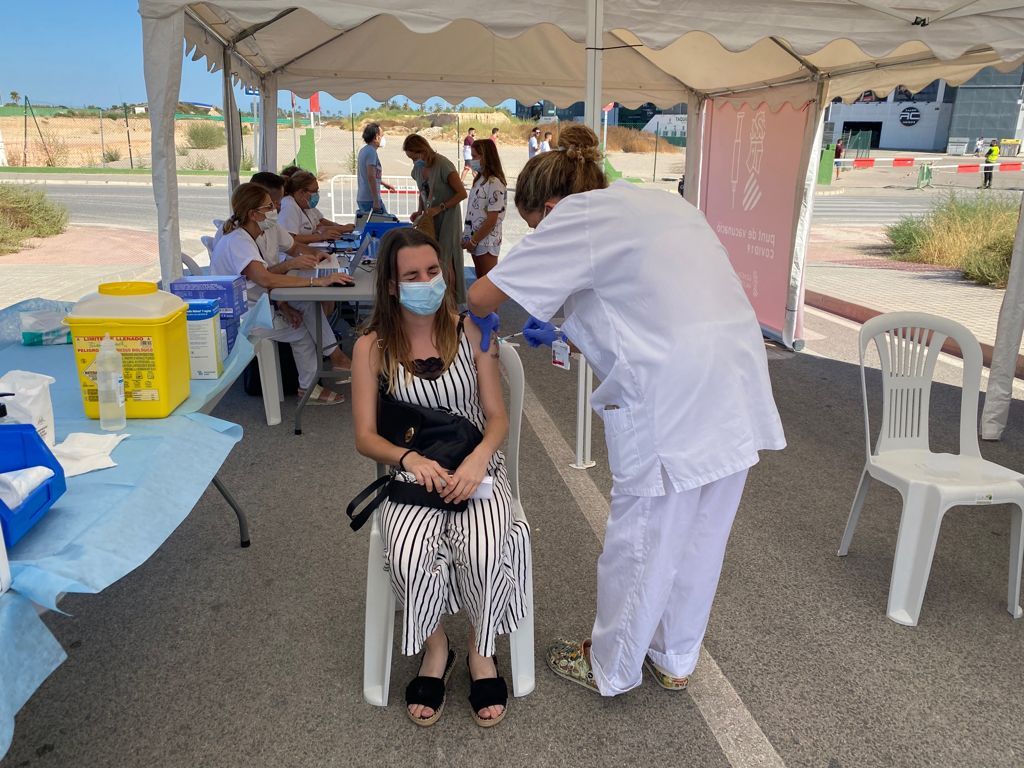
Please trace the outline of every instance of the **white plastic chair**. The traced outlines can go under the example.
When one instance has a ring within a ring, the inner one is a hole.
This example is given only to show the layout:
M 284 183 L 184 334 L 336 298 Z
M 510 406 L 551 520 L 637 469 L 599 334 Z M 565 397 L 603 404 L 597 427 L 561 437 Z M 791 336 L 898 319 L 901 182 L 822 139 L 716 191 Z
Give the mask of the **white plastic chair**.
M 213 236 L 206 235 L 200 237 L 200 241 L 206 249 L 208 253 L 212 265 L 215 240 Z
M 1024 615 L 1019 603 L 1024 535 L 1021 518 L 1024 507 L 1024 475 L 981 458 L 977 434 L 977 411 L 982 363 L 980 346 L 968 328 L 950 320 L 922 313 L 902 312 L 880 315 L 864 324 L 860 333 L 860 357 L 867 458 L 838 553 L 839 557 L 847 554 L 872 477 L 898 490 L 904 499 L 889 592 L 887 616 L 895 622 L 910 626 L 917 625 L 943 515 L 954 505 L 1012 504 L 1007 609 L 1016 620 Z M 963 359 L 959 454 L 934 453 L 930 451 L 928 430 L 931 383 L 938 355 L 947 337 L 959 344 Z M 872 452 L 864 358 L 868 342 L 874 340 L 881 362 L 882 386 L 882 424 Z
M 389 577 L 384 567 L 383 542 L 377 514 L 373 514 L 371 526 L 367 576 L 364 653 L 364 698 L 369 704 L 388 706 L 396 601 Z M 499 347 L 501 364 L 505 370 L 510 386 L 509 431 L 505 456 L 514 507 L 513 513 L 516 520 L 527 522 L 520 500 L 518 460 L 525 381 L 521 360 L 513 346 L 502 342 Z M 518 628 L 510 637 L 512 687 L 514 696 L 521 697 L 533 691 L 535 684 L 533 593 L 532 566 L 527 569 L 526 591 L 527 611 Z

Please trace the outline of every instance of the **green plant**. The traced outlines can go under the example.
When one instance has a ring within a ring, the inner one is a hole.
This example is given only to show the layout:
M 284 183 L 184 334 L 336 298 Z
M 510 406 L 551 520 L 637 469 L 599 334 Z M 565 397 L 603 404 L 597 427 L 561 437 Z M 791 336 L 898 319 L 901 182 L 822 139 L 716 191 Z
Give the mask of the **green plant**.
M 68 214 L 65 208 L 49 200 L 43 192 L 28 186 L 19 184 L 0 183 L 0 253 L 11 253 L 19 250 L 25 240 L 32 237 L 44 237 L 58 234 L 64 231 L 68 220 Z
M 226 145 L 226 138 L 223 125 L 216 123 L 204 121 L 196 121 L 188 125 L 186 132 L 190 147 L 196 149 L 215 149 Z
M 104 150 L 102 155 L 104 163 L 111 163 L 120 160 L 122 156 L 120 150 L 115 147 L 111 147 Z
M 350 175 L 357 175 L 357 153 L 348 152 L 345 157 L 344 166 Z
M 177 144 L 176 147 L 176 153 L 178 156 L 187 157 L 190 151 L 190 147 L 184 144 Z
M 243 148 L 241 152 L 240 163 L 240 169 L 244 171 L 252 171 L 254 167 L 255 163 L 253 155 L 247 148 Z
M 922 217 L 908 217 L 887 228 L 886 232 L 892 246 L 891 257 L 898 260 L 929 264 L 960 270 L 966 278 L 982 284 L 1005 285 L 1009 271 L 1010 256 L 1018 217 L 1018 201 L 1014 197 L 994 194 L 960 195 L 951 193 L 937 203 L 929 213 Z
M 191 170 L 200 170 L 205 171 L 214 170 L 214 164 L 208 159 L 201 155 L 195 155 L 189 157 L 186 167 Z
M 70 154 L 66 141 L 58 134 L 49 129 L 42 132 L 42 137 L 36 141 L 36 152 L 43 160 L 46 167 L 67 167 Z

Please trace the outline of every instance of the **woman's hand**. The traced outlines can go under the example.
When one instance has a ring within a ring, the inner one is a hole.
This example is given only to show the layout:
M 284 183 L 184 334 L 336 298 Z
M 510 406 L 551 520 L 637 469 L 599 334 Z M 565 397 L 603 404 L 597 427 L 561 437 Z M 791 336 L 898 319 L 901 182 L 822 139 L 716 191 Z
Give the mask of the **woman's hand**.
M 410 216 L 410 222 L 414 222 L 423 214 L 423 210 L 418 210 L 413 212 Z
M 323 257 L 320 255 L 309 253 L 302 253 L 288 260 L 287 264 L 288 270 L 303 270 L 314 269 Z
M 477 450 L 467 457 L 450 477 L 449 487 L 445 489 L 443 498 L 447 503 L 457 503 L 467 500 L 475 491 L 486 474 L 487 465 L 490 457 Z
M 466 239 L 462 241 L 462 245 L 463 249 L 470 253 L 471 255 L 475 254 L 475 251 L 479 244 L 473 242 L 472 239 Z
M 355 281 L 351 276 L 339 272 L 327 275 L 314 279 L 314 285 L 322 287 L 328 287 L 334 285 L 353 285 Z
M 450 474 L 440 464 L 416 452 L 407 454 L 401 463 L 404 470 L 413 474 L 416 478 L 416 482 L 422 485 L 429 491 L 437 490 L 440 494 L 451 482 Z

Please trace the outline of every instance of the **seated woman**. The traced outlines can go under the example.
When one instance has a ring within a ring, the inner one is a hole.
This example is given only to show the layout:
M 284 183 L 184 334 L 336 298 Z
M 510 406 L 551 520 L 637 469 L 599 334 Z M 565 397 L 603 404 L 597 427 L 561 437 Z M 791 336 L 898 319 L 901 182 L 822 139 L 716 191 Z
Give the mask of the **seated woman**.
M 504 717 L 508 690 L 496 667 L 495 636 L 513 631 L 526 612 L 525 580 L 529 533 L 525 523 L 514 520 L 510 487 L 502 454 L 498 449 L 507 434 L 508 420 L 503 401 L 496 342 L 487 354 L 480 351 L 480 330 L 456 314 L 453 290 L 445 284 L 436 241 L 417 230 L 402 228 L 389 231 L 382 240 L 377 262 L 376 303 L 364 335 L 356 341 L 353 357 L 353 414 L 357 451 L 375 461 L 400 468 L 398 480 L 438 490 L 449 503 L 468 499 L 468 510 L 458 513 L 386 500 L 378 510 L 388 568 L 395 593 L 403 608 L 402 653 L 410 655 L 423 651 L 419 673 L 406 689 L 407 715 L 418 725 L 432 725 L 442 713 L 446 686 L 456 655 L 442 622 L 442 616 L 464 610 L 470 621 L 467 663 L 469 668 L 472 715 L 480 726 L 494 725 Z M 376 431 L 379 393 L 422 406 L 447 409 L 471 421 L 484 434 L 481 444 L 452 472 L 425 456 L 390 443 Z M 493 495 L 486 499 L 470 498 L 486 475 L 493 477 Z
M 299 170 L 286 178 L 284 193 L 281 203 L 279 224 L 298 242 L 305 244 L 334 238 L 354 230 L 354 224 L 338 224 L 325 218 L 316 207 L 319 201 L 319 188 L 317 179 L 313 174 L 306 171 Z
M 246 279 L 247 296 L 250 306 L 270 289 L 284 287 L 321 286 L 352 284 L 352 277 L 340 273 L 314 278 L 297 277 L 285 274 L 289 267 L 287 261 L 267 266 L 271 247 L 266 233 L 274 228 L 276 210 L 268 192 L 258 184 L 246 183 L 239 185 L 232 197 L 232 215 L 223 224 L 224 235 L 215 247 L 211 261 L 211 275 L 243 275 Z M 344 402 L 344 396 L 321 387 L 317 380 L 319 367 L 314 339 L 315 317 L 309 309 L 317 306 L 311 302 L 292 303 L 278 302 L 274 320 L 274 329 L 264 337 L 291 343 L 299 378 L 299 398 L 312 387 L 309 404 L 334 405 Z M 329 326 L 324 324 L 322 331 L 325 352 L 330 350 L 331 358 L 337 368 L 349 368 L 350 361 L 337 345 Z

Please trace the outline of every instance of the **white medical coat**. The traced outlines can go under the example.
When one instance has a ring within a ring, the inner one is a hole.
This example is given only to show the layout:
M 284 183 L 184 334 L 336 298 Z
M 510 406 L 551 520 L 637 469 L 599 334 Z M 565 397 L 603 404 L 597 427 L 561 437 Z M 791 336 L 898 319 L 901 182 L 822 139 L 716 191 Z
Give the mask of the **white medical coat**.
M 294 238 L 283 227 L 276 225 L 270 229 L 262 233 L 258 239 L 267 264 L 271 266 L 281 262 L 287 256 L 286 252 L 294 245 Z M 214 250 L 223 237 L 223 224 L 217 228 L 214 238 Z
M 764 346 L 758 322 L 724 249 L 702 215 L 680 197 L 618 181 L 607 189 L 572 195 L 561 200 L 535 231 L 522 240 L 488 275 L 493 283 L 539 320 L 548 320 L 565 304 L 565 319 L 561 328 L 590 362 L 602 382 L 593 394 L 592 407 L 603 418 L 615 493 L 637 496 L 659 496 L 665 493 L 662 468 L 677 492 L 701 486 L 748 468 L 758 461 L 758 450 L 785 448 L 784 432 L 772 395 Z
M 278 225 L 291 234 L 308 235 L 314 233 L 319 223 L 324 218 L 317 208 L 302 209 L 291 196 L 285 196 L 281 202 L 281 207 L 278 218 Z
M 239 227 L 221 237 L 215 246 L 211 260 L 210 273 L 214 275 L 242 275 L 245 268 L 252 262 L 258 262 L 266 268 L 271 245 L 268 241 L 267 232 L 263 232 L 254 240 L 249 233 Z M 246 277 L 246 293 L 250 306 L 256 302 L 266 289 Z

